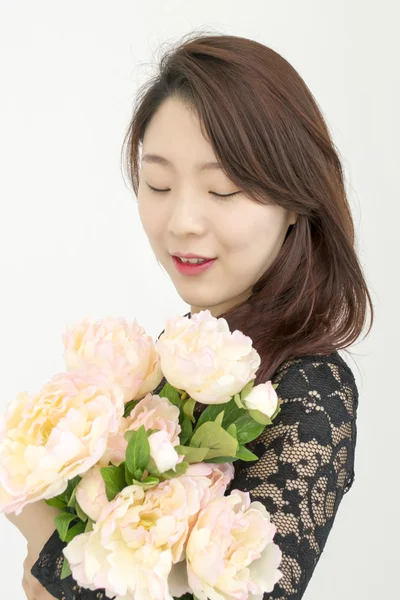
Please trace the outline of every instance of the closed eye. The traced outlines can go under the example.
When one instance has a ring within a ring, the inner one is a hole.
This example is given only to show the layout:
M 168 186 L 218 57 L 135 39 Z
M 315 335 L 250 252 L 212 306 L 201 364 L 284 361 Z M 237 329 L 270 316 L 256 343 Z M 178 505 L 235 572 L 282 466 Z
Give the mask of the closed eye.
M 236 191 L 236 192 L 224 195 L 218 194 L 214 192 L 209 192 L 213 195 L 219 198 L 229 198 L 234 196 L 240 193 L 240 191 Z
M 218 198 L 229 198 L 234 196 L 240 193 L 240 191 L 236 191 L 236 192 L 228 194 L 222 195 L 215 192 L 210 192 L 211 195 L 213 195 Z M 153 191 L 157 193 L 165 193 L 167 192 L 171 190 L 169 189 L 161 189 L 155 188 L 147 184 L 149 188 Z

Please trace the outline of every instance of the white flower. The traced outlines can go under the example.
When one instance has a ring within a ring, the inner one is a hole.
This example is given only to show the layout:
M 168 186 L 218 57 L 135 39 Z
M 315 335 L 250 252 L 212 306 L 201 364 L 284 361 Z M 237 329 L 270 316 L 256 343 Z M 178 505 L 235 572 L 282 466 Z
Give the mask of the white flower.
M 155 343 L 156 349 L 160 356 L 161 368 L 168 382 L 177 389 L 184 390 L 194 399 L 205 404 L 221 404 L 229 402 L 234 395 L 238 393 L 253 379 L 260 364 L 260 356 L 252 346 L 252 339 L 237 329 L 231 334 L 227 321 L 222 318 L 214 318 L 208 309 L 194 314 L 191 319 L 179 316 L 168 320 L 164 332 Z
M 150 446 L 150 455 L 153 459 L 159 472 L 163 473 L 171 469 L 175 469 L 177 463 L 180 462 L 180 457 L 174 448 L 169 438 L 168 432 L 163 429 L 152 434 L 147 438 Z
M 272 417 L 276 410 L 278 405 L 278 397 L 271 381 L 259 384 L 254 386 L 246 397 L 241 399 L 247 410 L 257 410 L 270 418 Z
M 122 390 L 99 372 L 72 371 L 55 375 L 37 394 L 31 397 L 26 393 L 21 393 L 10 405 L 1 426 L 2 438 L 0 445 L 0 511 L 20 513 L 25 505 L 41 499 L 48 499 L 62 493 L 66 488 L 69 480 L 85 472 L 101 459 L 106 450 L 109 435 L 117 430 L 124 411 L 124 402 Z

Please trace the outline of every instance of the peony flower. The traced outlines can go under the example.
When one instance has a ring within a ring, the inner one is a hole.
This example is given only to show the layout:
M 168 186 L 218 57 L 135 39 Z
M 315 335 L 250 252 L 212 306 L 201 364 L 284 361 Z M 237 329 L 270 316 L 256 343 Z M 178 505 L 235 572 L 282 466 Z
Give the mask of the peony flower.
M 125 460 L 125 454 L 128 443 L 123 436 L 126 431 L 136 431 L 143 425 L 146 431 L 152 429 L 157 431 L 149 435 L 150 455 L 154 465 L 160 473 L 164 472 L 170 469 L 175 469 L 176 465 L 184 460 L 184 455 L 178 455 L 174 447 L 180 444 L 179 437 L 181 430 L 179 422 L 179 408 L 170 402 L 167 398 L 149 393 L 135 405 L 129 416 L 122 418 L 118 433 L 110 436 L 107 451 L 101 459 L 101 464 L 106 465 L 110 462 L 117 464 Z
M 276 530 L 265 507 L 259 502 L 251 502 L 249 493 L 234 489 L 230 495 L 215 499 L 201 511 L 187 541 L 186 550 L 186 561 L 188 585 L 199 600 L 215 599 L 262 600 L 263 594 L 272 591 L 276 583 L 283 575 L 278 569 L 282 555 L 281 550 L 273 541 Z M 180 590 L 185 587 L 181 579 Z
M 134 320 L 132 324 L 128 323 L 126 319 L 107 317 L 98 321 L 94 321 L 87 318 L 75 325 L 67 328 L 66 332 L 62 335 L 65 349 L 64 354 L 67 370 L 98 368 L 122 388 L 125 402 L 142 398 L 157 387 L 163 378 L 158 355 L 155 349 L 153 338 L 145 334 L 145 330 Z
M 197 484 L 199 492 L 199 511 L 206 507 L 213 500 L 224 495 L 230 483 L 234 477 L 234 467 L 232 463 L 194 463 L 189 465 L 185 473 L 181 478 L 188 477 Z M 188 581 L 185 557 L 187 556 L 185 547 L 182 552 L 180 561 L 173 564 L 169 578 L 169 583 L 170 591 L 174 598 L 178 598 L 188 592 L 190 592 Z M 188 537 L 196 522 L 196 516 L 189 519 Z
M 173 564 L 183 560 L 184 547 L 191 527 L 195 522 L 201 507 L 201 501 L 204 496 L 204 481 L 199 478 L 193 478 L 183 475 L 163 482 L 145 492 L 141 486 L 135 485 L 128 486 L 103 508 L 92 531 L 78 535 L 64 548 L 63 553 L 69 562 L 73 577 L 78 584 L 91 590 L 105 588 L 107 596 L 125 600 L 137 598 L 144 600 L 173 600 L 169 586 L 175 587 L 174 578 L 169 576 Z
M 106 493 L 106 486 L 100 470 L 101 469 L 100 465 L 95 465 L 85 473 L 76 487 L 75 496 L 80 507 L 92 521 L 97 521 L 101 511 L 105 505 L 109 503 Z
M 167 320 L 165 331 L 155 343 L 160 359 L 162 372 L 170 384 L 180 390 L 184 390 L 194 399 L 205 404 L 220 404 L 229 402 L 234 395 L 238 393 L 254 378 L 261 361 L 260 356 L 252 346 L 252 339 L 236 329 L 232 334 L 225 319 L 213 317 L 208 309 L 194 314 L 191 319 L 181 316 Z
M 42 389 L 39 393 L 31 397 L 25 392 L 18 395 L 8 408 L 1 427 L 2 435 L 0 446 L 0 511 L 20 513 L 25 505 L 41 499 L 51 498 L 65 491 L 69 480 L 91 468 L 105 452 L 109 434 L 118 430 L 119 423 L 124 411 L 124 402 L 121 390 L 98 372 L 91 375 L 82 371 L 56 374 Z
M 203 486 L 204 494 L 201 503 L 201 508 L 203 508 L 215 498 L 220 497 L 224 495 L 230 483 L 233 479 L 235 474 L 234 465 L 231 463 L 191 463 L 183 475 L 193 478 L 206 478 L 206 482 Z
M 257 410 L 264 414 L 268 417 L 271 418 L 275 412 L 278 405 L 278 396 L 271 381 L 259 384 L 254 386 L 246 397 L 241 399 L 247 410 Z

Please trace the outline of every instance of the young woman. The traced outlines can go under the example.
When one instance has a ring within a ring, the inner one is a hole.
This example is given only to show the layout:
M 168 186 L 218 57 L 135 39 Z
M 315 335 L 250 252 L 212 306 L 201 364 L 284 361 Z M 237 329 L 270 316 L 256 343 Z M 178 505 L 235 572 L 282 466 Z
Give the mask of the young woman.
M 130 179 L 137 199 L 140 218 L 155 256 L 171 278 L 181 298 L 192 307 L 188 317 L 203 309 L 227 320 L 231 330 L 238 329 L 251 337 L 262 360 L 256 383 L 272 379 L 282 400 L 281 413 L 250 447 L 260 459 L 255 462 L 235 461 L 235 478 L 229 487 L 251 492 L 251 498 L 264 503 L 277 527 L 276 541 L 283 553 L 282 578 L 265 598 L 296 600 L 302 598 L 323 550 L 343 496 L 353 485 L 358 392 L 352 371 L 338 352 L 356 342 L 365 327 L 368 308 L 372 328 L 373 304 L 354 247 L 354 227 L 346 195 L 340 160 L 318 106 L 302 78 L 284 58 L 264 45 L 245 38 L 223 35 L 189 35 L 162 58 L 158 75 L 142 88 L 124 143 Z M 55 531 L 43 548 L 31 572 L 56 599 L 104 599 L 106 594 L 78 588 L 71 576 L 60 582 L 62 543 Z M 193 255 L 209 260 L 200 267 L 185 265 L 179 257 Z

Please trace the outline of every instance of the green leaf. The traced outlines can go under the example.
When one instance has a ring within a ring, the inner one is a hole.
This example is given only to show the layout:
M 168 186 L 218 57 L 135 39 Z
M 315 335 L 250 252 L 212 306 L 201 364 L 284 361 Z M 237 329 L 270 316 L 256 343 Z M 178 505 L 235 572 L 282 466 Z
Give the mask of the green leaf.
M 162 479 L 170 479 L 181 475 L 185 473 L 189 465 L 189 463 L 185 461 L 180 462 L 182 463 L 178 463 L 175 467 L 175 471 L 171 469 L 163 473 L 161 476 Z
M 81 520 L 67 531 L 65 542 L 69 542 L 75 537 L 80 534 L 85 532 L 85 522 L 84 524 Z
M 105 483 L 107 499 L 110 501 L 112 501 L 120 491 L 126 487 L 125 476 L 125 463 L 121 463 L 117 468 L 116 466 L 102 467 L 100 470 L 102 476 Z
M 183 412 L 190 420 L 193 424 L 195 422 L 195 418 L 193 414 L 194 407 L 196 402 L 193 398 L 190 398 L 184 402 L 183 407 Z
M 254 379 L 249 382 L 246 385 L 242 390 L 240 394 L 240 396 L 241 400 L 242 400 L 248 396 L 254 385 L 255 381 L 255 379 Z
M 192 463 L 202 462 L 209 450 L 208 448 L 177 445 L 174 448 L 178 454 L 184 454 L 185 458 L 185 462 Z
M 266 415 L 260 411 L 258 410 L 251 409 L 247 411 L 249 412 L 248 413 L 257 423 L 262 424 L 265 426 L 267 425 L 271 425 L 272 424 L 272 420 Z
M 60 497 L 65 501 L 67 505 L 75 489 L 79 482 L 82 478 L 80 475 L 75 476 L 75 477 L 68 481 L 67 487 L 66 489 Z
M 226 431 L 233 437 L 236 439 L 237 439 L 237 432 L 235 423 L 231 423 L 227 429 Z
M 229 425 L 232 423 L 236 423 L 239 418 L 247 413 L 247 410 L 239 408 L 235 402 L 234 397 L 229 403 L 225 404 L 225 413 L 222 425 L 224 429 L 228 429 Z
M 182 403 L 181 397 L 179 391 L 170 384 L 167 381 L 158 395 L 161 397 L 165 397 L 173 404 L 179 408 L 181 407 L 181 401 Z
M 68 561 L 66 557 L 64 556 L 63 564 L 61 573 L 60 577 L 61 581 L 73 573 L 72 572 Z
M 67 504 L 68 507 L 75 508 L 76 504 L 76 494 L 77 484 L 73 490 L 69 500 Z
M 156 477 L 160 477 L 161 474 L 157 468 L 153 459 L 151 457 L 146 468 L 146 470 L 149 474 L 150 475 Z
M 200 415 L 198 419 L 194 429 L 193 436 L 203 424 L 210 421 L 214 422 L 220 412 L 225 410 L 228 404 L 209 404 Z
M 236 454 L 237 458 L 238 458 L 245 461 L 249 461 L 258 460 L 258 456 L 253 453 L 248 449 L 243 446 L 240 446 Z
M 92 521 L 88 516 L 88 520 L 85 527 L 85 533 L 93 530 L 93 525 L 94 521 Z
M 238 445 L 238 441 L 234 438 L 217 423 L 209 421 L 203 424 L 193 435 L 191 441 L 191 446 L 196 447 L 208 448 L 209 450 L 205 458 L 213 458 L 217 456 L 235 456 Z
M 134 431 L 126 449 L 126 462 L 129 472 L 135 475 L 139 469 L 143 473 L 147 466 L 150 456 L 150 447 L 146 431 L 143 424 L 137 431 Z M 135 478 L 139 479 L 141 478 L 137 477 Z
M 185 415 L 183 415 L 182 420 L 180 420 L 181 431 L 179 435 L 180 444 L 185 445 L 192 434 L 193 430 L 193 426 L 192 423 L 189 418 Z
M 88 517 L 81 507 L 80 506 L 78 502 L 76 500 L 76 504 L 75 509 L 77 514 L 79 518 L 82 522 L 86 522 L 88 518 Z
M 216 457 L 203 460 L 203 462 L 210 463 L 216 463 L 235 462 L 237 459 L 237 457 L 227 456 L 220 456 Z
M 265 428 L 265 425 L 259 423 L 254 420 L 247 412 L 237 419 L 236 423 L 237 439 L 240 445 L 242 445 L 247 443 L 257 438 L 262 433 Z
M 224 409 L 220 412 L 219 412 L 214 422 L 215 423 L 221 427 L 222 427 L 222 424 L 225 412 L 225 409 Z
M 134 400 L 128 401 L 125 405 L 124 415 L 123 415 L 125 418 L 130 415 L 135 406 L 140 402 L 140 398 L 139 400 Z
M 243 409 L 244 407 L 244 406 L 241 400 L 240 395 L 241 394 L 235 394 L 234 399 L 235 402 L 238 407 L 239 408 Z
M 59 536 L 62 541 L 66 541 L 66 537 L 69 526 L 72 521 L 78 519 L 77 515 L 65 512 L 55 517 L 55 522 L 56 528 L 59 534 Z
M 150 489 L 155 486 L 159 483 L 159 478 L 153 477 L 147 477 L 146 479 L 142 481 L 133 479 L 132 484 L 138 485 L 142 487 L 146 490 L 146 489 Z
M 133 481 L 133 476 L 129 471 L 126 464 L 126 461 L 120 464 L 123 464 L 124 466 L 124 473 L 126 485 L 131 485 Z
M 46 504 L 50 505 L 48 506 L 53 506 L 62 510 L 67 506 L 66 502 L 63 500 L 58 496 L 55 497 L 50 499 L 45 499 Z

